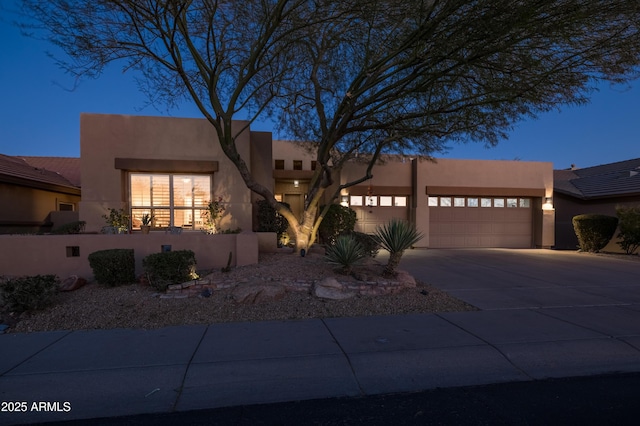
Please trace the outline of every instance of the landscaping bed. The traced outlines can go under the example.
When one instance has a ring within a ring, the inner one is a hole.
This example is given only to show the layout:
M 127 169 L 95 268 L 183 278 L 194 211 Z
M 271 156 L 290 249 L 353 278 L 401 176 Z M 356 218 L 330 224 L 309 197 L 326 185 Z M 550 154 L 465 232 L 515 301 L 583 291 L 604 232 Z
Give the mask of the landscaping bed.
M 92 282 L 75 291 L 55 294 L 53 305 L 41 311 L 26 312 L 16 317 L 5 314 L 5 323 L 10 325 L 9 332 L 125 328 L 156 328 L 175 325 L 246 321 L 283 320 L 312 318 L 467 311 L 477 309 L 425 283 L 418 282 L 416 286 L 394 294 L 375 296 L 358 295 L 342 300 L 332 300 L 315 297 L 308 291 L 287 291 L 279 300 L 268 300 L 253 304 L 238 303 L 233 294 L 235 286 L 240 286 L 250 283 L 262 282 L 274 285 L 283 285 L 304 281 L 319 281 L 327 277 L 332 277 L 341 282 L 353 283 L 359 281 L 354 277 L 340 274 L 319 254 L 309 253 L 305 258 L 287 253 L 261 255 L 259 264 L 232 268 L 231 272 L 210 271 L 204 275 L 216 282 L 236 283 L 229 287 L 213 291 L 209 297 L 163 298 L 152 287 L 140 283 L 107 288 Z M 354 270 L 361 275 L 372 276 L 382 271 L 382 265 L 374 259 Z

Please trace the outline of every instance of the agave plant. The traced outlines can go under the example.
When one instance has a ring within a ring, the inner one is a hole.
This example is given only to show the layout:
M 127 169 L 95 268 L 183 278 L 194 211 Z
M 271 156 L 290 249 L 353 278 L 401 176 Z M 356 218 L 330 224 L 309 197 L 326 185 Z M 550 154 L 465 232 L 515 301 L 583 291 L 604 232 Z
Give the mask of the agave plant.
M 334 264 L 341 265 L 344 273 L 347 274 L 351 273 L 351 268 L 367 256 L 367 252 L 359 242 L 351 235 L 342 235 L 337 238 L 334 245 L 327 246 L 325 257 L 328 262 Z
M 395 270 L 399 264 L 404 251 L 412 246 L 424 236 L 416 230 L 415 226 L 406 221 L 393 218 L 389 223 L 376 228 L 375 236 L 380 243 L 380 245 L 390 253 L 388 262 L 384 270 L 384 274 L 388 276 L 395 276 Z

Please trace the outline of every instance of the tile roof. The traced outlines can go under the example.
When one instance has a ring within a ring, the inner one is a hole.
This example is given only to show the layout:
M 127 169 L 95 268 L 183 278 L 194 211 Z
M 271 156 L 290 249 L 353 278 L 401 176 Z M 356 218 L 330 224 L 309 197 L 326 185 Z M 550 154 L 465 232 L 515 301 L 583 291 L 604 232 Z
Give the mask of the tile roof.
M 23 159 L 30 165 L 34 167 L 44 169 L 58 173 L 64 177 L 73 185 L 77 187 L 81 187 L 80 170 L 80 158 L 76 157 L 48 157 L 26 156 L 19 156 L 19 158 Z
M 0 154 L 0 176 L 13 182 L 31 182 L 36 184 L 40 184 L 71 188 L 78 190 L 79 186 L 75 185 L 61 174 L 44 168 L 35 167 L 23 159 L 18 157 L 7 156 Z
M 554 190 L 569 195 L 584 199 L 605 198 L 619 196 L 640 196 L 640 158 L 580 169 L 566 170 L 554 170 Z

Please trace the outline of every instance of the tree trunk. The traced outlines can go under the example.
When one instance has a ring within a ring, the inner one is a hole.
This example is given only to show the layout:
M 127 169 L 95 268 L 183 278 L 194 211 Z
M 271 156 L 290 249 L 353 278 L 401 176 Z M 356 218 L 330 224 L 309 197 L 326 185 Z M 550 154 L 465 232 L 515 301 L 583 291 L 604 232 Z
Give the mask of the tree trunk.
M 387 264 L 383 272 L 384 275 L 388 277 L 396 277 L 396 269 L 400 262 L 403 252 L 398 252 L 390 253 L 389 259 Z

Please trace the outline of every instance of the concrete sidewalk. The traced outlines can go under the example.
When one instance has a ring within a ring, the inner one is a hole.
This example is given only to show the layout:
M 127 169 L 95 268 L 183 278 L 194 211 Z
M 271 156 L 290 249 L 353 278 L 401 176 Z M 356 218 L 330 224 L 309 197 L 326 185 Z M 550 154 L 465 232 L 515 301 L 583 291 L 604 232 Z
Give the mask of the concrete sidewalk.
M 235 323 L 173 327 L 154 330 L 131 330 L 125 329 L 0 335 L 0 408 L 14 412 L 0 411 L 0 425 L 178 411 L 346 396 L 358 396 L 539 379 L 640 371 L 640 305 L 636 298 L 640 293 L 640 263 L 556 257 L 538 251 L 530 253 L 417 251 L 408 255 L 402 265 L 420 280 L 430 282 L 472 303 L 485 304 L 483 311 L 451 313 L 321 319 L 275 322 Z M 505 306 L 489 306 L 492 298 L 508 293 L 511 297 L 500 299 Z M 544 303 L 532 304 L 531 294 Z M 619 279 L 603 280 L 616 272 Z M 588 295 L 598 295 L 596 305 Z

